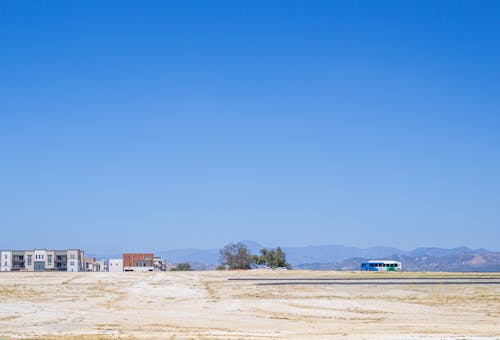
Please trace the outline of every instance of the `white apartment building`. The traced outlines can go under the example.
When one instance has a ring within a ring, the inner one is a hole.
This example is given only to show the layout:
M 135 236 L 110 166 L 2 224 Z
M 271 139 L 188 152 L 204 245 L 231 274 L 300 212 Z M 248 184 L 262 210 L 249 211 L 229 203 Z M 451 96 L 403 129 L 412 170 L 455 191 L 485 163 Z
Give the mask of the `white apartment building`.
M 70 272 L 76 272 L 85 271 L 85 261 L 83 256 L 83 252 L 77 249 L 71 249 L 67 250 L 67 271 Z
M 35 249 L 33 250 L 4 250 L 0 251 L 0 271 L 84 271 L 83 251 L 77 249 L 63 250 L 55 250 Z
M 33 270 L 36 271 L 45 271 L 46 269 L 46 250 L 36 249 L 35 249 L 33 253 Z
M 85 258 L 86 270 L 88 272 L 103 272 L 108 271 L 107 268 L 107 260 L 98 260 L 98 261 L 94 258 Z
M 0 271 L 11 271 L 12 267 L 12 251 L 1 251 L 0 254 L 0 260 L 1 258 L 0 267 Z
M 123 259 L 109 259 L 108 264 L 108 271 L 111 272 L 123 272 Z
M 108 271 L 108 261 L 106 260 L 98 260 L 100 261 L 96 261 L 96 270 L 94 271 L 104 272 Z
M 53 250 L 46 250 L 45 253 L 46 256 L 45 267 L 46 270 L 54 270 L 55 268 L 55 251 Z
M 24 252 L 25 260 L 25 270 L 28 271 L 34 271 L 34 258 L 35 252 L 33 251 L 26 251 Z

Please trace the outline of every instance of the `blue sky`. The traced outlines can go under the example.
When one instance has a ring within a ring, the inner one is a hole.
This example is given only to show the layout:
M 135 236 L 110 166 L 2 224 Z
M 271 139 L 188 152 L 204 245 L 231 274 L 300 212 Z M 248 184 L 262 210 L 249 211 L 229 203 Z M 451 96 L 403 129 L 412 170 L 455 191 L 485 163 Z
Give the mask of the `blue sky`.
M 340 244 L 366 247 L 385 244 L 406 249 L 422 246 L 466 246 L 500 250 L 500 2 L 494 1 L 125 1 L 1 1 L 0 14 L 0 248 L 56 248 L 79 247 L 92 252 L 161 250 L 188 247 L 211 248 L 247 238 L 264 244 L 289 246 Z

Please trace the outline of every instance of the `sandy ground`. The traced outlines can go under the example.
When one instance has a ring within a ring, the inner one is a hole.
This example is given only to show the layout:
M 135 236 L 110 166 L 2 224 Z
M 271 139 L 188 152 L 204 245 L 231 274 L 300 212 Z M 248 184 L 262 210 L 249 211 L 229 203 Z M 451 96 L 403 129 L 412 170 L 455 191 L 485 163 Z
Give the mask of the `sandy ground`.
M 304 278 L 311 282 L 318 278 L 358 278 L 445 277 L 478 278 L 482 274 L 437 274 L 283 271 L 261 271 L 125 273 L 0 273 L 0 339 L 20 338 L 71 339 L 145 338 L 150 339 L 222 339 L 323 338 L 382 339 L 463 338 L 468 339 L 485 338 L 500 339 L 500 284 L 426 285 L 399 284 L 395 286 L 371 284 L 357 285 L 355 280 L 348 285 L 321 284 L 259 285 L 265 278 L 289 279 Z M 238 281 L 227 278 L 259 277 L 262 281 Z M 500 273 L 483 275 L 500 282 Z

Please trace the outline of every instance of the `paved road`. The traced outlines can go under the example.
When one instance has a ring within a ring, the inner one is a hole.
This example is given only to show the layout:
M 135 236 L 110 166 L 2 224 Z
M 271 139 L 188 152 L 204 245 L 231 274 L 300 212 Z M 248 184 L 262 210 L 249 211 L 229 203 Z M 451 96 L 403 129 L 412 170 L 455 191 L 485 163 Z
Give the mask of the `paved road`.
M 230 278 L 227 280 L 240 281 L 252 281 L 259 285 L 264 286 L 287 285 L 500 285 L 500 277 L 473 277 L 469 278 L 465 277 L 437 277 L 427 278 L 423 277 L 417 278 L 335 278 L 265 278 Z
M 486 280 L 482 281 L 474 280 L 465 280 L 461 281 L 451 280 L 420 281 L 412 280 L 405 281 L 387 280 L 375 280 L 368 282 L 364 279 L 359 281 L 290 281 L 268 282 L 259 282 L 255 284 L 260 286 L 283 285 L 500 285 L 500 280 Z
M 365 278 L 338 278 L 340 277 L 332 278 L 323 277 L 321 278 L 280 278 L 272 277 L 274 278 L 258 277 L 234 278 L 228 278 L 228 280 L 233 281 L 362 281 L 385 280 L 500 280 L 500 276 L 493 276 L 489 277 L 431 277 L 427 278 L 423 277 L 417 277 L 413 278 L 409 277 L 396 277 L 386 278 L 382 277 L 378 278 L 373 277 Z

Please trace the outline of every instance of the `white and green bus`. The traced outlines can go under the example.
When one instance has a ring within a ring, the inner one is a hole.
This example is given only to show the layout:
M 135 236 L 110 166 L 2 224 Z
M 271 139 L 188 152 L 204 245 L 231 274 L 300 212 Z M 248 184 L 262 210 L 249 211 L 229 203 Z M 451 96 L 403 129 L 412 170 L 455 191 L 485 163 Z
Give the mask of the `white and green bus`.
M 363 262 L 361 265 L 361 271 L 401 271 L 401 262 L 394 261 L 388 260 L 369 260 L 371 261 Z

